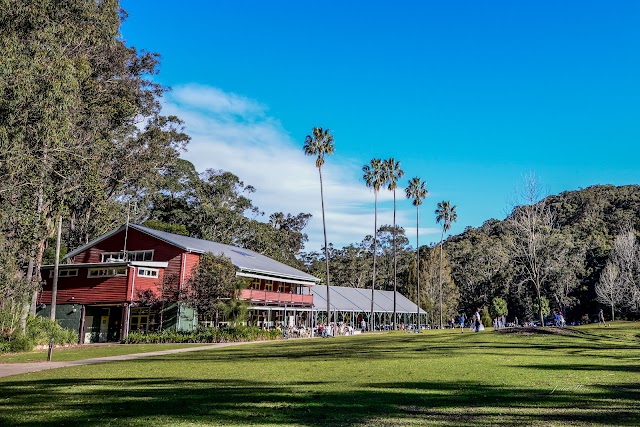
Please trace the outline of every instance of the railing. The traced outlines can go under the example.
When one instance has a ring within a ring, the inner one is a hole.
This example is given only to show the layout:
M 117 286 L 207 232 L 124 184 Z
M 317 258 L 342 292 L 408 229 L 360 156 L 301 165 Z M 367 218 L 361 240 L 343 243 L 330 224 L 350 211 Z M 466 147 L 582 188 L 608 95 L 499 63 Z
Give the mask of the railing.
M 307 305 L 313 305 L 313 295 L 306 295 L 259 290 L 249 289 L 243 289 L 241 292 L 240 298 L 246 300 L 265 302 L 280 303 Z

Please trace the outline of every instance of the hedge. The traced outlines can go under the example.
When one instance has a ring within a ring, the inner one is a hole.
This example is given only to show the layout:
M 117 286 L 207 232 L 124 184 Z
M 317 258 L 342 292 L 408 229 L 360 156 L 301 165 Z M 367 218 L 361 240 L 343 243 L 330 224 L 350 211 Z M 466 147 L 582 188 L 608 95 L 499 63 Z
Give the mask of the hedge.
M 148 333 L 131 332 L 126 339 L 121 342 L 128 344 L 181 343 L 207 343 L 238 342 L 276 340 L 282 338 L 282 332 L 278 330 L 264 330 L 254 326 L 241 326 L 237 327 L 215 328 L 201 328 L 191 332 L 181 332 L 170 330 Z

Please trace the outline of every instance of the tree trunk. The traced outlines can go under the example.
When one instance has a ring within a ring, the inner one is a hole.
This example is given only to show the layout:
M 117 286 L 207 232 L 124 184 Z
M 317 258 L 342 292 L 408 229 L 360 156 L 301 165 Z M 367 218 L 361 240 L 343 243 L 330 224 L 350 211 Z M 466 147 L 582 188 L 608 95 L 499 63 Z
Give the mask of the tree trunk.
M 374 302 L 375 281 L 376 277 L 377 239 L 377 191 L 374 190 L 374 232 L 373 255 L 373 272 L 372 276 L 371 299 L 371 317 L 370 322 L 371 330 L 375 330 Z
M 23 295 L 24 300 L 23 300 L 20 319 L 20 327 L 23 334 L 26 334 L 26 320 L 30 310 L 30 302 L 26 299 L 26 295 Z M 29 260 L 25 281 L 31 285 L 33 273 L 34 267 L 34 256 L 33 252 Z M 35 307 L 32 307 L 33 311 L 35 312 Z
M 541 323 L 541 327 L 543 327 L 545 326 L 544 321 L 542 307 L 541 295 L 539 286 L 536 286 L 536 290 L 538 299 L 539 307 L 539 318 Z
M 327 294 L 326 298 L 327 302 L 327 324 L 329 324 L 331 320 L 330 297 L 330 283 L 329 262 L 328 249 L 326 229 L 325 214 L 324 200 L 323 193 L 323 184 L 321 171 L 321 167 L 318 168 L 319 172 L 321 195 L 322 217 L 323 223 L 324 245 L 325 252 L 326 274 L 326 280 Z
M 615 321 L 614 320 L 614 304 L 611 304 L 611 322 Z
M 41 283 L 41 271 L 42 261 L 44 253 L 47 236 L 45 233 L 45 235 L 38 244 L 33 272 L 32 280 L 31 282 L 34 287 L 31 304 L 31 311 L 32 315 L 36 315 L 36 310 L 38 295 L 40 289 Z
M 55 322 L 56 318 L 57 294 L 59 271 L 60 243 L 61 239 L 62 223 L 62 217 L 60 214 L 58 217 L 58 222 L 56 242 L 55 256 L 54 263 L 54 275 L 52 285 L 52 289 L 50 311 L 50 319 Z
M 393 320 L 394 330 L 398 330 L 397 323 L 397 304 L 396 300 L 397 284 L 397 257 L 396 236 L 397 232 L 396 225 L 396 191 L 394 187 L 393 193 L 394 199 L 393 234 L 393 267 L 394 281 L 393 312 Z
M 442 284 L 442 280 L 443 258 L 443 246 L 444 226 L 441 237 L 440 250 L 440 254 L 439 289 L 439 298 L 440 320 L 440 329 L 444 328 L 443 327 L 443 314 L 442 309 L 443 305 Z
M 417 282 L 417 321 L 416 325 L 418 330 L 420 329 L 420 296 L 420 268 L 419 245 L 419 209 L 416 205 L 416 248 L 417 260 L 416 264 L 417 270 L 416 268 Z

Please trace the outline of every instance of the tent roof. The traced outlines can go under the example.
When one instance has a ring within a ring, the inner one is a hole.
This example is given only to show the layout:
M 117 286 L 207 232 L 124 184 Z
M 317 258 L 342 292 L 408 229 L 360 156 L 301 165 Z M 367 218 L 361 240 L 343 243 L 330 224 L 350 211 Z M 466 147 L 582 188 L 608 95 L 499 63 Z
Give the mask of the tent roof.
M 371 290 L 367 289 L 346 287 L 330 286 L 330 292 L 331 310 L 346 311 L 371 312 Z M 374 290 L 374 311 L 393 313 L 393 291 Z M 309 291 L 314 297 L 314 309 L 321 310 L 326 309 L 326 287 L 323 285 L 312 285 Z M 417 309 L 417 305 L 399 293 L 396 292 L 397 313 L 416 313 Z M 420 314 L 427 314 L 424 310 L 420 309 Z

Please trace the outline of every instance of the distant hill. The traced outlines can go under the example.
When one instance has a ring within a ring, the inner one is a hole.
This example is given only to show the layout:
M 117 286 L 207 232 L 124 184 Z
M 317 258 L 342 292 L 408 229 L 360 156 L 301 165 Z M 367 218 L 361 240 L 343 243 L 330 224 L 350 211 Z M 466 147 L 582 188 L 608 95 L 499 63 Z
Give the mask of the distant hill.
M 545 199 L 554 215 L 556 227 L 561 231 L 562 244 L 571 255 L 564 268 L 548 285 L 547 294 L 551 307 L 568 311 L 570 320 L 578 320 L 585 315 L 592 317 L 598 308 L 594 289 L 615 238 L 622 228 L 629 224 L 640 231 L 640 185 L 619 186 L 597 185 L 583 189 L 549 196 Z M 513 265 L 509 251 L 508 239 L 510 234 L 505 222 L 493 219 L 486 222 L 479 228 L 467 228 L 463 233 L 449 238 L 446 243 L 447 253 L 451 263 L 453 277 L 461 292 L 461 306 L 468 312 L 477 306 L 488 305 L 495 296 L 507 299 L 510 313 L 526 317 L 530 314 L 532 301 L 532 288 L 522 281 Z M 622 313 L 628 317 L 635 313 Z

